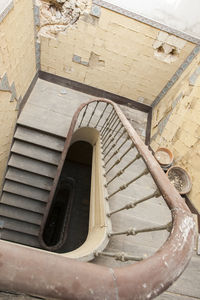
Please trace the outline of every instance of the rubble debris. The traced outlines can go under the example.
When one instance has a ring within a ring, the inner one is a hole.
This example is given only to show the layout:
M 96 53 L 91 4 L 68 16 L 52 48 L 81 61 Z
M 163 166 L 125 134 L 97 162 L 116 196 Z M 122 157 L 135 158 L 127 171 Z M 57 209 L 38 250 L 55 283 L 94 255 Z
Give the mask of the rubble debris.
M 180 175 L 179 175 L 175 172 L 171 171 L 168 176 L 168 177 L 170 181 L 178 191 L 178 192 L 182 192 L 183 186 L 184 188 L 184 182 Z
M 65 32 L 69 28 L 74 26 L 78 20 L 81 15 L 85 14 L 89 14 L 91 7 L 91 0 L 35 0 L 35 5 L 39 7 L 40 15 L 40 23 L 37 28 L 38 30 L 37 34 L 38 40 L 40 40 L 40 36 L 44 36 L 50 38 L 56 38 L 59 32 Z

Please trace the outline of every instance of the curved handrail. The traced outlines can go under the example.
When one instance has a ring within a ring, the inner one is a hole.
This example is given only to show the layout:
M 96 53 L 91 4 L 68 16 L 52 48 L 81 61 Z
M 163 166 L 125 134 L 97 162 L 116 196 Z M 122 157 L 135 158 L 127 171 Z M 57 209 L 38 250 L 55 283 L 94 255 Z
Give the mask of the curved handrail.
M 187 265 L 191 257 L 194 239 L 194 222 L 191 214 L 188 208 L 176 190 L 170 183 L 168 179 L 151 153 L 141 140 L 119 108 L 116 104 L 108 100 L 101 99 L 91 101 L 80 106 L 73 117 L 58 170 L 59 174 L 70 144 L 70 140 L 78 118 L 79 114 L 83 107 L 94 101 L 103 101 L 112 105 L 135 145 L 138 151 L 142 156 L 162 195 L 172 212 L 173 225 L 171 233 L 167 240 L 159 250 L 150 257 L 132 265 L 114 269 L 69 259 L 58 255 L 6 242 L 0 241 L 0 270 L 2 275 L 0 281 L 0 288 L 33 294 L 46 297 L 53 297 L 61 299 L 151 299 L 158 295 L 170 286 L 180 275 Z M 57 176 L 54 182 L 54 189 L 55 189 L 59 176 Z M 50 192 L 52 197 L 53 191 Z

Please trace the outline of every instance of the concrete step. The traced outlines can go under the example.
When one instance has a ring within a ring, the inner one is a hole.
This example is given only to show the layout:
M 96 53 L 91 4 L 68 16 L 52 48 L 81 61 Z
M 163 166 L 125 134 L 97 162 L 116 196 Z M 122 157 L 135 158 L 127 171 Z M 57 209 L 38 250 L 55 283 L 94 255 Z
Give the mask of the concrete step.
M 38 131 L 31 128 L 29 128 L 18 125 L 14 136 L 15 139 L 20 140 L 31 143 L 36 145 L 55 150 L 62 152 L 64 147 L 64 142 L 66 141 L 62 138 L 57 137 L 49 134 Z
M 52 179 L 32 173 L 18 169 L 11 167 L 9 167 L 7 172 L 6 174 L 6 178 L 16 182 L 23 183 L 31 186 L 50 191 L 53 183 Z
M 22 196 L 40 201 L 45 202 L 47 202 L 48 197 L 49 193 L 47 191 L 32 187 L 19 183 L 10 180 L 6 180 L 4 185 L 3 190 L 4 191 Z
M 0 216 L 0 219 L 1 227 L 3 227 L 3 229 L 7 229 L 10 230 L 27 234 L 35 236 L 38 236 L 40 228 L 39 226 L 35 224 L 31 224 L 26 222 L 17 220 L 10 218 L 2 216 Z
M 40 245 L 37 237 L 32 235 L 27 234 L 7 229 L 2 229 L 1 231 L 0 229 L 1 239 L 4 240 L 5 240 L 17 243 L 26 245 L 28 246 L 40 248 Z
M 18 208 L 1 203 L 0 206 L 0 216 L 2 216 L 10 218 L 17 220 L 22 221 L 33 224 L 40 225 L 42 220 L 42 215 L 37 213 L 32 212 L 19 208 Z
M 31 172 L 37 174 L 52 178 L 54 178 L 57 170 L 56 166 L 49 164 L 36 160 L 16 154 L 12 153 L 12 154 L 8 163 L 9 166 L 12 166 L 16 168 Z
M 46 206 L 47 205 L 43 202 L 39 201 L 28 198 L 14 194 L 6 192 L 3 192 L 1 200 L 1 203 L 9 205 L 15 207 L 20 208 L 34 212 L 38 213 L 43 214 Z
M 15 140 L 15 141 L 12 147 L 11 152 L 15 153 L 28 157 L 33 158 L 37 160 L 49 163 L 57 166 L 59 162 L 60 158 L 60 153 L 56 151 L 49 149 L 48 149 L 35 145 L 21 141 Z

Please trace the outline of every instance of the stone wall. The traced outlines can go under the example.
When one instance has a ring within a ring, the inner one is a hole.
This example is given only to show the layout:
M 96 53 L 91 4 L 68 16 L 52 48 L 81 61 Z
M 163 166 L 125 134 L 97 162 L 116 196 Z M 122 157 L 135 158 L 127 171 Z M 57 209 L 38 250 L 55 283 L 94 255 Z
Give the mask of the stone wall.
M 94 5 L 88 0 L 81 1 L 69 0 L 37 0 L 37 4 L 40 10 L 40 23 L 38 26 L 38 40 L 41 44 L 41 69 L 45 71 L 95 87 L 148 104 L 149 106 L 194 47 L 194 44 L 185 41 L 181 39 L 135 20 L 107 9 Z M 71 17 L 67 19 L 66 10 L 67 6 Z M 74 13 L 74 9 L 78 10 L 77 14 Z M 58 2 L 59 6 L 54 5 Z
M 153 110 L 152 129 L 152 136 L 151 147 L 155 150 L 161 146 L 168 147 L 173 152 L 175 159 L 175 164 L 185 168 L 188 172 L 192 180 L 192 189 L 188 196 L 200 212 L 200 187 L 199 183 L 200 173 L 200 53 L 198 55 L 169 92 L 167 94 Z
M 34 28 L 33 21 L 33 6 L 32 1 L 22 0 L 15 0 L 6 15 L 4 14 L 0 20 L 0 101 L 0 177 L 0 185 L 1 185 L 8 157 L 14 129 L 18 112 L 18 108 L 21 100 L 28 88 L 36 72 Z

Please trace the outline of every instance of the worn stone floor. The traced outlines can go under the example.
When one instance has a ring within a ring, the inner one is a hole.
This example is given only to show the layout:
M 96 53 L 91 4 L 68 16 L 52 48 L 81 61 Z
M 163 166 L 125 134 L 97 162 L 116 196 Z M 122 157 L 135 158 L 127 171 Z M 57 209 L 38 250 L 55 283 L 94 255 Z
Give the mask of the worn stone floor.
M 68 131 L 72 116 L 80 104 L 96 97 L 85 94 L 57 85 L 48 82 L 40 79 L 39 78 L 28 100 L 20 117 L 20 122 L 48 132 L 48 131 L 60 136 L 65 137 Z M 168 291 L 159 296 L 157 299 L 162 300 L 191 300 L 200 299 L 200 287 L 199 283 L 200 275 L 200 258 L 194 253 L 192 259 L 187 269 L 177 281 L 170 287 Z M 145 138 L 145 134 L 147 119 L 147 114 L 139 111 L 122 106 L 121 108 L 136 130 L 143 140 Z M 19 295 L 0 292 L 0 299 L 13 299 L 21 300 L 41 299 L 25 295 Z M 158 220 L 163 217 L 159 213 L 158 204 L 160 207 L 160 203 L 153 203 L 155 208 L 154 210 L 155 214 L 151 217 L 156 219 L 149 220 L 152 222 L 159 222 Z M 150 250 L 153 246 L 148 245 L 148 239 L 142 247 L 146 250 L 149 246 Z M 155 242 L 156 236 L 152 235 L 149 241 L 151 244 Z M 141 217 L 144 213 L 144 206 L 139 211 Z M 132 247 L 130 243 L 130 249 Z
M 23 112 L 19 118 L 21 123 L 26 122 L 26 124 L 38 128 L 47 132 L 58 134 L 60 136 L 66 137 L 71 120 L 72 117 L 79 105 L 93 99 L 98 99 L 96 97 L 86 94 L 45 81 L 39 78 L 23 110 Z M 147 113 L 132 109 L 128 107 L 124 106 L 120 106 L 128 119 L 132 124 L 138 133 L 144 140 L 147 120 Z M 46 101 L 42 101 L 42 99 L 46 99 Z M 67 110 L 66 107 L 66 102 L 67 103 Z

